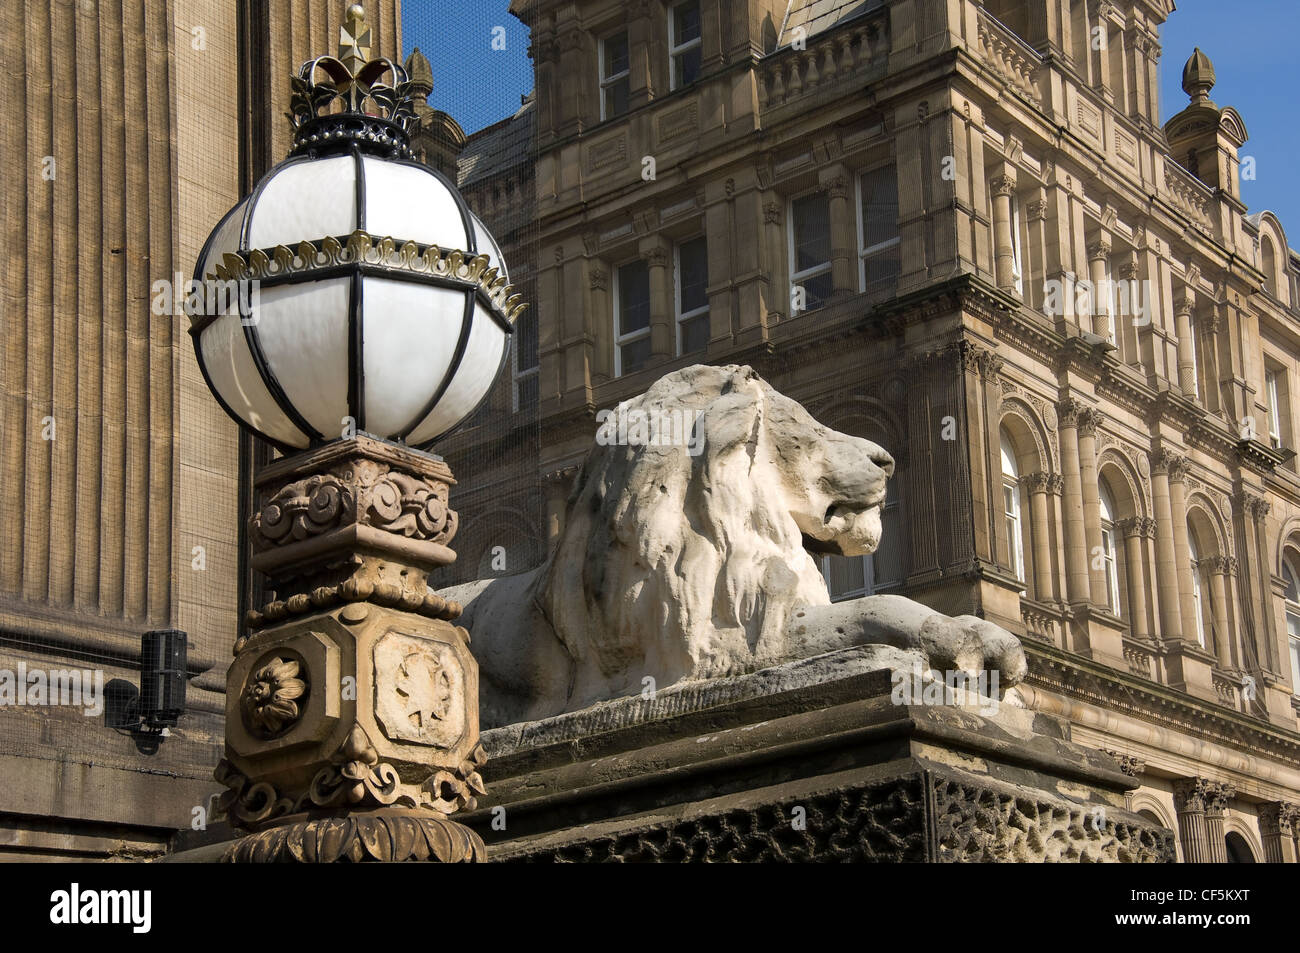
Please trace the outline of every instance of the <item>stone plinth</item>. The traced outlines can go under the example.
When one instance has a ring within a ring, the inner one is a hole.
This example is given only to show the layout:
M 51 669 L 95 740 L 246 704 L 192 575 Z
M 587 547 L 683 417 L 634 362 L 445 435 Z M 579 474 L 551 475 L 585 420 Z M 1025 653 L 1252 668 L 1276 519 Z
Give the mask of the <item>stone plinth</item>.
M 1111 757 L 1071 742 L 1066 722 L 976 697 L 964 706 L 926 703 L 927 692 L 904 704 L 880 647 L 866 646 L 744 676 L 664 690 L 652 699 L 628 698 L 574 714 L 487 732 L 483 738 L 492 760 L 493 792 L 461 820 L 480 833 L 497 861 L 1028 861 L 1173 862 L 1173 834 L 1124 809 L 1124 792 L 1134 784 Z
M 484 788 L 478 771 L 485 759 L 479 740 L 478 671 L 465 628 L 452 624 L 461 607 L 434 594 L 427 586 L 428 572 L 455 559 L 448 545 L 456 529 L 456 515 L 447 504 L 451 473 L 440 459 L 362 435 L 282 460 L 267 468 L 258 479 L 259 508 L 249 527 L 254 564 L 275 587 L 275 598 L 248 616 L 250 634 L 237 642 L 227 681 L 226 754 L 216 776 L 229 789 L 221 802 L 230 824 L 250 833 L 209 853 L 217 859 L 239 861 L 428 860 L 459 861 L 484 859 L 482 842 L 447 816 L 473 804 Z

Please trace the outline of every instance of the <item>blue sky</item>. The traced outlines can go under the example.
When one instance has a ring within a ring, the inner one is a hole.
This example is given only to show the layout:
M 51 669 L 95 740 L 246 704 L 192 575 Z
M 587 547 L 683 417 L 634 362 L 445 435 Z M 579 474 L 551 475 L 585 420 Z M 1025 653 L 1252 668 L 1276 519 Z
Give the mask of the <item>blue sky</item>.
M 1234 106 L 1245 122 L 1249 137 L 1240 154 L 1256 158 L 1256 181 L 1242 181 L 1242 197 L 1252 213 L 1268 208 L 1280 216 L 1291 246 L 1300 248 L 1300 199 L 1295 188 L 1300 136 L 1292 76 L 1296 59 L 1296 38 L 1300 33 L 1300 3 L 1290 0 L 1176 0 L 1178 6 L 1161 31 L 1161 122 L 1184 107 L 1189 100 L 1181 88 L 1181 69 L 1197 45 L 1214 63 L 1217 83 L 1210 96 L 1218 106 Z
M 404 55 L 417 46 L 429 58 L 435 83 L 429 104 L 452 115 L 468 135 L 514 113 L 520 106 L 520 97 L 533 89 L 532 63 L 527 55 L 528 29 L 508 11 L 508 0 L 402 0 Z M 504 49 L 494 48 L 494 38 L 504 38 Z M 493 31 L 504 27 L 504 33 Z
M 1300 1 L 1284 0 L 1177 0 L 1178 7 L 1161 32 L 1161 122 L 1188 102 L 1180 86 L 1182 66 L 1197 45 L 1213 60 L 1218 82 L 1210 97 L 1221 106 L 1232 105 L 1241 113 L 1251 137 L 1241 152 L 1256 159 L 1256 181 L 1243 181 L 1243 198 L 1253 212 L 1267 208 L 1276 212 L 1290 231 L 1291 244 L 1300 248 L 1300 203 L 1292 177 L 1300 151 L 1300 131 L 1292 88 L 1291 72 L 1300 25 Z M 513 113 L 533 85 L 526 27 L 508 12 L 508 0 L 403 0 L 403 33 L 406 50 L 418 45 L 431 61 L 434 77 L 433 105 L 452 114 L 469 134 Z M 504 29 L 504 49 L 493 49 L 494 31 L 498 26 Z

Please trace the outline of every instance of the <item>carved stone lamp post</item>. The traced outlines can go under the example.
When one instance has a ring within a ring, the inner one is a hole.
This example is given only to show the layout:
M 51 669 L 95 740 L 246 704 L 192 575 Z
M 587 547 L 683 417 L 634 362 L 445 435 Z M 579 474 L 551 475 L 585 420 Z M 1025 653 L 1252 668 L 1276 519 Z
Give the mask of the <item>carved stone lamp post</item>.
M 386 59 L 369 60 L 369 33 L 360 4 L 351 6 L 342 30 L 340 56 L 310 60 L 293 80 L 294 148 L 216 227 L 199 257 L 195 277 L 200 282 L 238 282 L 242 292 L 191 327 L 199 365 L 216 399 L 237 422 L 284 452 L 256 480 L 260 507 L 249 526 L 253 565 L 274 587 L 275 600 L 250 614 L 227 679 L 226 757 L 218 769 L 228 816 L 250 832 L 225 852 L 228 860 L 483 860 L 480 838 L 448 817 L 481 794 L 477 669 L 465 630 L 452 624 L 461 607 L 441 599 L 426 585 L 429 571 L 451 562 L 457 515 L 447 506 L 452 474 L 441 459 L 419 450 L 469 416 L 485 397 L 506 359 L 513 320 L 523 306 L 511 291 L 499 248 L 448 180 L 410 157 L 407 129 L 414 117 L 407 73 Z

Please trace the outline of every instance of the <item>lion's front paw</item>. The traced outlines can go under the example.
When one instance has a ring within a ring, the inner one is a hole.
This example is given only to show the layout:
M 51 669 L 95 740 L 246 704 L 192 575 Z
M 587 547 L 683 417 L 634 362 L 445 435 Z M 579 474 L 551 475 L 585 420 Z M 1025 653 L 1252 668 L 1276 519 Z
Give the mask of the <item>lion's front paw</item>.
M 964 636 L 961 646 L 954 660 L 958 669 L 969 671 L 997 671 L 1003 688 L 1009 688 L 1023 680 L 1027 672 L 1027 662 L 1021 643 L 1016 636 L 995 624 L 974 616 L 964 615 L 952 619 L 962 627 Z
M 951 617 L 935 614 L 925 620 L 918 635 L 919 646 L 926 654 L 930 667 L 937 670 L 965 671 L 975 676 L 996 671 L 1001 686 L 1005 689 L 1021 681 L 1027 672 L 1027 663 L 1019 640 L 1012 634 L 994 624 L 970 615 Z

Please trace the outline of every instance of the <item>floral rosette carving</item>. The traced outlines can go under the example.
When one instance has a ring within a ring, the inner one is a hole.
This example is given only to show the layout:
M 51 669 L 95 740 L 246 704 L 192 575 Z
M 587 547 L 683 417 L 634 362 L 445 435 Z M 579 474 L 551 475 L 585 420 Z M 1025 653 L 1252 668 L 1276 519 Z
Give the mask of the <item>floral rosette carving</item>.
M 413 538 L 446 544 L 453 538 L 457 527 L 457 514 L 448 507 L 448 485 L 438 482 L 431 482 L 397 471 L 390 471 L 369 490 L 367 514 L 372 525 L 383 530 Z
M 255 540 L 263 547 L 293 543 L 322 534 L 352 520 L 355 514 L 355 495 L 351 486 L 332 475 L 315 475 L 286 486 L 276 493 L 252 519 Z
M 275 737 L 299 719 L 301 713 L 299 701 L 306 692 L 308 684 L 300 677 L 300 664 L 297 660 L 274 657 L 254 672 L 246 684 L 241 696 L 240 705 L 251 731 L 265 738 Z
M 486 752 L 481 743 L 475 745 L 468 758 L 455 771 L 441 770 L 432 775 L 422 786 L 424 796 L 422 800 L 425 805 L 444 814 L 451 814 L 459 810 L 473 810 L 477 805 L 477 797 L 486 794 L 486 788 L 479 771 L 488 761 Z

